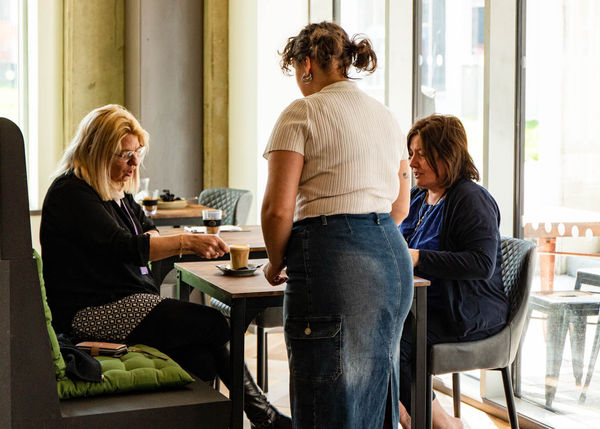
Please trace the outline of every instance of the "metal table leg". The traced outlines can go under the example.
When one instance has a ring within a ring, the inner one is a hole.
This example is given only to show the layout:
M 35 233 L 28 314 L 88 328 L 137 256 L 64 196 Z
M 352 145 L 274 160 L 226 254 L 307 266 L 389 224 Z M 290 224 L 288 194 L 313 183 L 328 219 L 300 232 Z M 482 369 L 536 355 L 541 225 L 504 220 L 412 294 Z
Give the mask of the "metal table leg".
M 244 336 L 246 328 L 245 318 L 246 314 L 246 299 L 234 299 L 231 305 L 231 338 L 230 342 L 231 352 L 230 356 L 232 373 L 231 375 L 230 398 L 232 402 L 231 429 L 243 429 L 243 424 L 244 388 L 243 389 L 244 357 Z
M 427 287 L 416 287 L 415 294 L 411 311 L 413 315 L 412 325 L 413 337 L 413 350 L 412 348 L 413 370 L 411 388 L 411 428 L 416 429 L 431 428 L 431 385 L 427 370 Z

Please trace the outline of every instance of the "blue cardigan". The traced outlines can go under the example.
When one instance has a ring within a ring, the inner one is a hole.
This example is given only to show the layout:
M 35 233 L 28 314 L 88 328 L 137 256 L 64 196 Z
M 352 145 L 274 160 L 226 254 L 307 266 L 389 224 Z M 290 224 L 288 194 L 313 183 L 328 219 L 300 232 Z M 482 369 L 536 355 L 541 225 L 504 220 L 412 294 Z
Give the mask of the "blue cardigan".
M 461 179 L 448 189 L 443 209 L 443 219 L 440 234 L 440 250 L 420 250 L 419 255 L 419 264 L 415 270 L 415 274 L 432 280 L 432 284 L 428 289 L 428 310 L 429 328 L 436 331 L 436 336 L 459 339 L 477 334 L 482 338 L 500 330 L 507 323 L 508 301 L 504 293 L 501 272 L 502 255 L 499 229 L 500 217 L 498 206 L 487 190 L 472 181 Z M 411 199 L 417 197 L 427 190 L 414 187 L 411 193 Z

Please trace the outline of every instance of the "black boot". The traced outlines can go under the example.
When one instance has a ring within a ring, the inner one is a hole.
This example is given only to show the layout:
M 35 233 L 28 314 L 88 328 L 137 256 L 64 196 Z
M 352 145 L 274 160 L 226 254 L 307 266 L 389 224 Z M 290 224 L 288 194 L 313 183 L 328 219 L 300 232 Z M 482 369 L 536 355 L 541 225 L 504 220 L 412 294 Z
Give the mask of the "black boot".
M 292 429 L 291 418 L 279 412 L 268 400 L 256 384 L 250 372 L 244 363 L 244 377 L 243 381 L 244 391 L 244 410 L 251 423 L 252 429 Z M 229 347 L 225 346 L 218 367 L 219 377 L 228 388 L 230 387 L 230 362 Z

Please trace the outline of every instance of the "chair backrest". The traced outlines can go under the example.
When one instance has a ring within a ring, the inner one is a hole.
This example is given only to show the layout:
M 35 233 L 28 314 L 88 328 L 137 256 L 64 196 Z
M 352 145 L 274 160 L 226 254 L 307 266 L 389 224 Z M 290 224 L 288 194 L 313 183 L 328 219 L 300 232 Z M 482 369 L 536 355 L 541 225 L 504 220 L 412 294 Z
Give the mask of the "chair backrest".
M 481 340 L 435 344 L 430 347 L 428 371 L 432 374 L 440 374 L 460 372 L 476 369 L 487 369 L 504 368 L 512 363 L 517 353 L 526 317 L 531 281 L 533 275 L 535 247 L 532 243 L 519 239 L 503 237 L 501 241 L 502 257 L 502 275 L 504 286 L 509 302 L 509 311 L 507 325 L 499 332 Z
M 509 307 L 508 324 L 511 330 L 510 341 L 510 361 L 513 360 L 517 352 L 523 327 L 525 321 L 534 267 L 535 246 L 530 242 L 519 239 L 507 237 L 503 237 L 501 242 L 502 254 L 502 277 L 504 285 L 504 289 L 509 301 Z
M 52 363 L 49 336 L 45 321 L 38 270 L 32 252 L 24 147 L 23 137 L 18 127 L 8 119 L 0 118 L 0 429 L 15 429 L 35 428 L 58 429 L 123 427 L 132 421 L 140 427 L 171 427 L 175 421 L 180 428 L 195 427 L 224 428 L 229 426 L 231 402 L 200 380 L 176 391 L 164 391 L 77 400 L 59 401 L 55 372 Z
M 225 215 L 222 224 L 242 225 L 246 224 L 252 201 L 252 193 L 248 190 L 229 188 L 210 188 L 202 191 L 199 196 L 198 203 L 199 204 L 225 211 Z
M 37 267 L 32 255 L 32 248 L 23 135 L 17 126 L 7 118 L 0 118 L 0 363 L 0 428 L 13 428 L 36 419 L 40 421 L 57 416 L 59 411 L 55 375 L 52 366 L 48 333 L 46 329 Z

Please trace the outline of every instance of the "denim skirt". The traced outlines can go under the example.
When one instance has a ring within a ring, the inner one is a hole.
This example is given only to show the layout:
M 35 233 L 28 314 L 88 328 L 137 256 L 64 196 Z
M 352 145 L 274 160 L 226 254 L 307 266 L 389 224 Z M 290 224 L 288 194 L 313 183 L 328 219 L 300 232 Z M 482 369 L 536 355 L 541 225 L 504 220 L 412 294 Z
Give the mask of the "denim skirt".
M 406 243 L 389 215 L 372 213 L 361 215 L 335 215 L 304 219 L 294 224 L 286 252 L 288 281 L 284 299 L 285 336 L 290 370 L 290 398 L 294 428 L 353 429 L 382 428 L 387 406 L 391 408 L 392 422 L 398 422 L 399 362 L 399 345 L 403 324 L 411 305 L 413 292 L 412 265 Z

